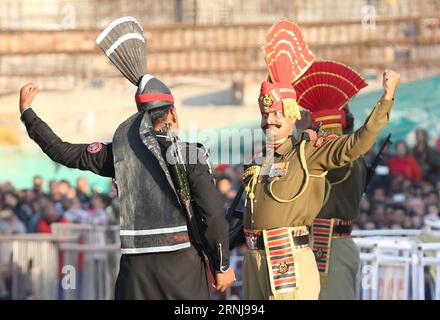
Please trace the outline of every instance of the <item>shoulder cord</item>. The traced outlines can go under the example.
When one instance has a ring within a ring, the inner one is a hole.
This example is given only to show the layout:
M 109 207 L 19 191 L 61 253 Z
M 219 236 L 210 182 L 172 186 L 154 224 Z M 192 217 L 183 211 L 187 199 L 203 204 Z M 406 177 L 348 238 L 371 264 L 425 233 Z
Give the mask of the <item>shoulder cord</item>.
M 344 182 L 350 177 L 353 166 L 353 163 L 350 163 L 349 169 L 347 171 L 344 177 L 341 179 L 337 181 L 332 183 L 326 179 L 325 182 L 326 182 L 327 190 L 326 194 L 323 201 L 323 206 L 328 202 L 330 195 L 332 187 L 332 186 L 340 184 Z
M 277 201 L 281 203 L 286 203 L 294 201 L 302 195 L 306 189 L 308 185 L 310 176 L 311 177 L 324 177 L 327 173 L 327 171 L 326 171 L 319 175 L 310 175 L 308 170 L 307 163 L 305 157 L 305 145 L 306 141 L 304 139 L 300 144 L 299 155 L 300 159 L 300 163 L 305 175 L 305 180 L 298 194 L 294 196 L 290 199 L 282 199 L 276 196 L 275 195 L 272 189 L 273 183 L 279 180 L 279 177 L 275 177 L 270 183 L 269 186 L 269 190 L 272 197 Z
M 251 208 L 251 213 L 253 213 L 253 204 L 255 196 L 254 191 L 255 191 L 255 187 L 257 183 L 261 168 L 261 167 L 256 165 L 247 169 L 244 173 L 242 179 L 246 194 L 245 202 L 244 206 L 246 207 L 247 201 L 249 197 Z

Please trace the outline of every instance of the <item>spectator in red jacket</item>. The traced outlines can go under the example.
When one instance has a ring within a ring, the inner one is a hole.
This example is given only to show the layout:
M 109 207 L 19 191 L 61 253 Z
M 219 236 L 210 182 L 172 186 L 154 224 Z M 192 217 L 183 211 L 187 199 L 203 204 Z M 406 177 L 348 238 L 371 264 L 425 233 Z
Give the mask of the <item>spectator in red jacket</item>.
M 416 140 L 416 144 L 412 150 L 412 154 L 417 160 L 421 168 L 423 175 L 423 179 L 428 181 L 435 184 L 439 171 L 440 165 L 440 156 L 439 152 L 435 149 L 429 146 L 428 141 L 429 139 L 427 131 L 423 129 L 417 129 L 415 133 Z
M 42 216 L 37 225 L 37 231 L 40 233 L 52 233 L 51 224 L 54 223 L 65 223 L 68 221 L 62 216 L 64 215 L 59 216 L 57 212 L 56 208 L 53 202 L 49 201 L 45 202 L 42 208 Z
M 420 167 L 416 159 L 408 152 L 408 148 L 405 142 L 400 140 L 396 144 L 396 155 L 392 156 L 389 162 L 390 173 L 392 177 L 393 176 L 400 175 L 405 178 L 413 182 L 419 182 L 422 177 L 422 172 Z

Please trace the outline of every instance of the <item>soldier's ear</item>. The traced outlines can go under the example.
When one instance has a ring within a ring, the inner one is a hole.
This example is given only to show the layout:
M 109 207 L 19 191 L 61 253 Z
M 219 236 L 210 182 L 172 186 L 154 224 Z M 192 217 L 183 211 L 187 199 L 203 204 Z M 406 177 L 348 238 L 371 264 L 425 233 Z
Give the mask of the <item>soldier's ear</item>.
M 170 120 L 174 123 L 178 123 L 178 119 L 176 110 L 173 104 L 169 110 L 168 117 L 169 121 Z

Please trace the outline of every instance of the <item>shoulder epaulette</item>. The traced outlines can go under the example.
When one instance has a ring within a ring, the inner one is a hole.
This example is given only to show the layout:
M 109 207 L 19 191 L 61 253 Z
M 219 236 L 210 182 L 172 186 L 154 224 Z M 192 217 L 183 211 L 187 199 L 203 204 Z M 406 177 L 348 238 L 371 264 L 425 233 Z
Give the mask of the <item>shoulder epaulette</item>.
M 318 138 L 318 135 L 316 131 L 309 129 L 305 129 L 301 134 L 301 140 L 310 141 L 314 140 Z
M 331 135 L 324 136 L 320 136 L 320 137 L 316 139 L 316 141 L 314 145 L 316 148 L 320 148 L 324 142 L 324 141 L 331 140 L 338 138 L 339 136 L 335 134 L 331 134 Z
M 331 135 L 326 136 L 326 140 L 332 140 L 338 138 L 339 136 L 335 134 L 331 134 Z

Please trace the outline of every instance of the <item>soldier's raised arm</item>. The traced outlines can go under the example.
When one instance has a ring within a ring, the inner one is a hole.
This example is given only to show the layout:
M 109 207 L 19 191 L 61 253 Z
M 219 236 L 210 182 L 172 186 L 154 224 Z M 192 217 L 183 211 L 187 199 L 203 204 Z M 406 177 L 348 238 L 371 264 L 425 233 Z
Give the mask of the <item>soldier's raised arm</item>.
M 89 144 L 74 144 L 62 141 L 44 121 L 40 119 L 31 107 L 34 98 L 42 88 L 30 83 L 21 88 L 20 95 L 19 108 L 22 120 L 26 127 L 29 137 L 37 143 L 45 154 L 54 161 L 71 168 L 91 171 L 102 176 L 110 177 L 114 177 L 114 171 L 112 145 L 96 142 Z
M 377 103 L 363 125 L 352 134 L 335 137 L 330 136 L 321 140 L 320 139 L 310 142 L 306 152 L 309 154 L 308 161 L 310 168 L 318 170 L 328 170 L 345 165 L 355 160 L 370 150 L 377 138 L 380 132 L 388 123 L 391 110 L 394 98 L 394 94 L 400 80 L 400 74 L 390 70 L 385 70 L 383 74 L 383 81 L 384 95 Z

